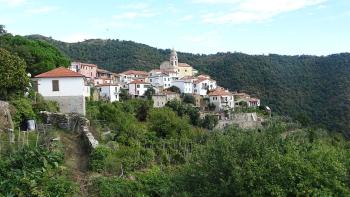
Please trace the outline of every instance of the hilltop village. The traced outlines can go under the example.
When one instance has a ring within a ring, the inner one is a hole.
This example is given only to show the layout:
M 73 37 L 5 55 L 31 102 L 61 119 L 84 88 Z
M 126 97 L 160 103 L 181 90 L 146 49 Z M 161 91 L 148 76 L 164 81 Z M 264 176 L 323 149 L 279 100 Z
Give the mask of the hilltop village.
M 188 64 L 179 62 L 177 52 L 173 49 L 168 60 L 161 63 L 159 69 L 154 69 L 148 72 L 134 70 L 130 70 L 120 73 L 115 73 L 99 68 L 98 65 L 79 62 L 72 62 L 69 68 L 60 67 L 33 77 L 35 91 L 42 95 L 45 99 L 55 101 L 59 104 L 61 113 L 77 113 L 85 115 L 86 98 L 90 98 L 94 100 L 103 100 L 109 102 L 119 102 L 122 96 L 127 96 L 132 98 L 147 99 L 152 99 L 155 108 L 164 107 L 168 101 L 190 99 L 195 107 L 199 108 L 202 116 L 208 114 L 217 116 L 219 121 L 226 126 L 232 118 L 232 114 L 236 107 L 254 108 L 260 106 L 260 99 L 252 97 L 245 93 L 232 92 L 219 86 L 216 81 L 209 76 L 204 74 L 198 74 L 198 71 Z M 256 119 L 256 117 L 251 118 Z

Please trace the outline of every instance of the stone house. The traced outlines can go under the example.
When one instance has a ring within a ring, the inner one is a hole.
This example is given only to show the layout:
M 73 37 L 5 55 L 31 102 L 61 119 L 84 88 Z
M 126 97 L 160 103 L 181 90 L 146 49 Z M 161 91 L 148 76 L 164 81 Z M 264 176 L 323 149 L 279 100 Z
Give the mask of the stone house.
M 165 106 L 167 102 L 174 100 L 180 100 L 180 95 L 177 93 L 168 91 L 165 91 L 158 93 L 152 96 L 152 101 L 153 99 L 154 103 L 153 107 L 158 108 L 164 107 Z

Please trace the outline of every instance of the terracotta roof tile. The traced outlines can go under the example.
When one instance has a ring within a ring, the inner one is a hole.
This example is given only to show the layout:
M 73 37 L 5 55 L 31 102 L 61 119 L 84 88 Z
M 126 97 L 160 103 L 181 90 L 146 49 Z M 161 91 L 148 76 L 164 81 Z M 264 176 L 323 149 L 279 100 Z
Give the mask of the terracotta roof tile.
M 85 76 L 79 73 L 75 72 L 63 67 L 60 67 L 49 71 L 35 76 L 35 78 L 51 78 L 68 77 L 83 77 Z
M 232 96 L 232 94 L 228 91 L 226 91 L 222 89 L 216 89 L 212 91 L 207 95 L 212 96 Z
M 135 80 L 129 83 L 130 84 L 150 84 L 150 83 L 139 80 Z
M 205 78 L 200 78 L 192 83 L 197 84 L 198 84 L 204 81 L 209 80 Z

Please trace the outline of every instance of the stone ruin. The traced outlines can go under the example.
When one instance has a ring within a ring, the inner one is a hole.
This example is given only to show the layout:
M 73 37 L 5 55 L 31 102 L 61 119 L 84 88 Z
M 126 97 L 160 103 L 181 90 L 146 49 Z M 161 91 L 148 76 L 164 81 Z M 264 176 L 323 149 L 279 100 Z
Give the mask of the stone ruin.
M 66 131 L 80 133 L 83 138 L 84 141 L 90 149 L 94 149 L 98 146 L 99 142 L 94 138 L 93 134 L 89 131 L 90 122 L 88 119 L 79 114 L 73 114 L 55 113 L 43 111 L 41 115 L 43 119 L 46 124 L 50 124 Z

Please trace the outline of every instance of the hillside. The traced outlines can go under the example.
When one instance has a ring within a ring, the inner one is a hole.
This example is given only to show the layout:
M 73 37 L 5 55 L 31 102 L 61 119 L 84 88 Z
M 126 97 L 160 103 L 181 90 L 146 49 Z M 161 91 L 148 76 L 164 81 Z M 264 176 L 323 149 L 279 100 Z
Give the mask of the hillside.
M 264 104 L 270 106 L 277 113 L 294 117 L 305 125 L 309 124 L 326 127 L 331 130 L 340 131 L 349 135 L 350 129 L 348 122 L 350 115 L 349 87 L 350 83 L 350 54 L 346 53 L 327 56 L 285 56 L 272 54 L 268 55 L 248 55 L 240 53 L 221 53 L 210 55 L 198 55 L 186 53 L 179 53 L 180 62 L 189 63 L 201 72 L 209 74 L 221 85 L 232 90 L 244 90 L 261 98 Z M 46 40 L 58 48 L 73 60 L 78 60 L 97 64 L 106 69 L 116 72 L 132 69 L 148 70 L 158 67 L 160 63 L 168 58 L 169 50 L 163 50 L 130 41 L 110 40 L 89 40 L 77 43 L 65 43 L 41 36 L 28 36 L 33 39 Z

